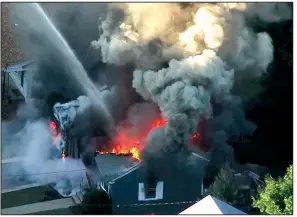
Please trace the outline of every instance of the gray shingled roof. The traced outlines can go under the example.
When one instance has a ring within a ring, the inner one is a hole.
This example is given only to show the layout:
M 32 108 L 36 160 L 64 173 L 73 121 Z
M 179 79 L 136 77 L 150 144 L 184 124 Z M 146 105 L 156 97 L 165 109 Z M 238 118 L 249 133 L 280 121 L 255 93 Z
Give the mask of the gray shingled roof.
M 139 161 L 137 161 L 133 159 L 129 156 L 120 156 L 109 154 L 105 154 L 107 155 L 98 155 L 94 158 L 100 171 L 103 177 L 103 180 L 107 181 L 113 179 L 122 175 L 128 171 L 135 166 L 139 164 Z
M 96 159 L 97 165 L 103 176 L 105 181 L 115 181 L 127 175 L 137 169 L 141 166 L 141 162 L 136 161 L 131 159 L 131 157 L 120 156 L 110 155 L 100 155 L 96 157 Z M 201 168 L 205 168 L 209 161 L 207 158 L 203 157 L 196 153 L 192 153 L 193 157 L 199 160 L 200 164 L 199 164 Z M 204 173 L 200 174 L 203 175 Z

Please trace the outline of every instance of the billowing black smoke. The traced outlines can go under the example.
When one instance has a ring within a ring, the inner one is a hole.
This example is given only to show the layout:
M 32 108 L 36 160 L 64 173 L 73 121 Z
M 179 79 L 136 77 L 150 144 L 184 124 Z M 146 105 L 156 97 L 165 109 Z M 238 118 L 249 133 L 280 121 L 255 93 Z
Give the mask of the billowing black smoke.
M 226 145 L 228 138 L 242 134 L 251 135 L 257 126 L 245 119 L 244 103 L 257 95 L 257 89 L 254 93 L 248 90 L 258 87 L 253 84 L 267 72 L 267 68 L 273 61 L 273 41 L 266 31 L 256 32 L 252 25 L 255 20 L 262 23 L 274 23 L 293 18 L 290 6 L 285 3 L 227 3 L 209 4 L 199 3 L 183 7 L 179 4 L 139 4 L 129 3 L 118 5 L 111 5 L 105 18 L 101 21 L 99 38 L 91 43 L 93 48 L 101 51 L 103 62 L 118 65 L 125 65 L 133 62 L 135 66 L 133 73 L 133 86 L 144 99 L 157 103 L 168 122 L 167 126 L 153 131 L 149 136 L 143 155 L 144 161 L 152 156 L 160 154 L 164 156 L 172 152 L 180 152 L 189 142 L 189 138 L 195 130 L 198 123 L 202 118 L 208 119 L 209 125 L 208 134 L 213 153 L 222 153 L 222 163 L 227 159 L 232 164 L 234 160 L 232 148 Z M 119 8 L 124 11 L 125 17 L 119 19 L 116 15 Z M 164 67 L 164 62 L 168 62 L 168 65 Z M 213 156 L 214 159 L 221 156 Z
M 67 42 L 85 69 L 96 87 L 100 89 L 106 85 L 110 88 L 113 86 L 120 90 L 117 94 L 117 106 L 124 105 L 126 108 L 130 103 L 131 81 L 125 72 L 127 68 L 108 65 L 100 61 L 100 53 L 90 49 L 90 41 L 97 37 L 98 33 L 97 25 L 99 16 L 105 13 L 106 4 L 83 4 L 79 3 L 69 4 L 63 4 L 45 3 L 41 5 L 48 16 L 56 27 L 65 38 Z M 69 70 L 68 62 L 59 51 L 59 47 L 55 47 L 52 43 L 42 31 L 43 26 L 39 27 L 40 31 L 36 31 L 35 26 L 29 27 L 23 16 L 30 17 L 26 20 L 34 19 L 34 14 L 20 12 L 28 10 L 26 4 L 13 4 L 12 17 L 13 23 L 19 24 L 14 27 L 14 31 L 20 40 L 25 59 L 35 60 L 35 64 L 32 89 L 32 98 L 47 99 L 48 106 L 51 107 L 57 102 L 65 102 L 76 99 L 78 96 L 86 94 L 83 87 L 71 74 Z M 114 116 L 120 116 L 119 111 L 115 109 Z M 110 110 L 113 106 L 113 102 L 110 102 Z
M 197 3 L 184 5 L 180 4 L 119 4 L 91 3 L 63 4 L 43 3 L 42 7 L 65 38 L 88 73 L 95 87 L 99 89 L 115 86 L 116 94 L 108 99 L 106 104 L 114 119 L 122 119 L 126 108 L 138 100 L 151 101 L 159 106 L 162 113 L 168 121 L 167 127 L 154 130 L 149 136 L 143 155 L 144 162 L 154 156 L 161 160 L 171 152 L 187 153 L 185 146 L 201 119 L 208 119 L 209 126 L 206 136 L 212 148 L 213 158 L 223 163 L 226 159 L 232 163 L 234 159 L 232 147 L 225 145 L 229 137 L 244 134 L 252 134 L 256 126 L 244 118 L 245 102 L 256 97 L 261 89 L 256 81 L 266 74 L 267 68 L 273 61 L 273 42 L 270 36 L 264 31 L 259 32 L 254 30 L 253 23 L 265 25 L 291 19 L 291 8 L 285 3 L 225 3 L 211 4 Z M 20 13 L 21 3 L 17 3 L 13 16 L 14 22 L 19 24 L 15 32 L 19 35 L 26 58 L 35 60 L 36 66 L 33 78 L 32 97 L 47 99 L 49 110 L 45 113 L 50 114 L 51 107 L 57 102 L 67 102 L 85 94 L 84 88 L 71 74 L 67 60 L 44 34 L 41 27 L 31 26 L 21 20 L 26 16 L 34 16 L 34 14 Z M 179 154 L 180 162 L 187 161 L 184 154 Z
M 52 159 L 53 137 L 48 121 L 53 118 L 53 107 L 57 102 L 64 103 L 77 99 L 80 95 L 85 95 L 85 88 L 80 84 L 80 80 L 74 77 L 65 54 L 61 53 L 58 46 L 54 46 L 44 30 L 44 26 L 35 25 L 40 17 L 33 13 L 24 13 L 30 9 L 27 4 L 18 3 L 11 5 L 12 12 L 11 16 L 12 24 L 19 24 L 12 27 L 21 44 L 25 59 L 34 61 L 34 66 L 32 74 L 31 99 L 24 106 L 20 108 L 17 116 L 12 120 L 3 122 L 2 129 L 6 136 L 2 138 L 4 153 L 3 158 L 9 158 L 21 155 L 22 159 L 19 166 L 9 164 L 10 178 L 5 176 L 7 186 L 13 185 L 13 178 L 21 174 L 29 182 L 39 182 L 43 183 L 54 182 L 58 186 L 63 179 L 60 174 L 65 174 L 71 181 L 73 186 L 77 186 L 77 180 L 81 181 L 84 174 L 84 167 L 80 161 L 72 159 Z M 133 85 L 125 85 L 132 81 L 125 78 L 125 69 L 107 65 L 99 61 L 92 61 L 92 55 L 97 55 L 89 49 L 91 40 L 98 34 L 97 25 L 98 14 L 104 10 L 104 4 L 45 4 L 41 6 L 48 12 L 50 18 L 66 39 L 87 72 L 97 90 L 101 93 L 115 120 L 121 119 L 122 111 L 121 106 L 126 107 L 131 103 L 128 97 Z M 77 136 L 83 136 L 89 133 L 93 123 L 105 130 L 103 126 L 107 125 L 106 120 L 99 115 L 95 107 L 84 113 L 79 115 L 74 122 L 75 126 L 71 130 Z M 43 177 L 44 173 L 49 175 Z

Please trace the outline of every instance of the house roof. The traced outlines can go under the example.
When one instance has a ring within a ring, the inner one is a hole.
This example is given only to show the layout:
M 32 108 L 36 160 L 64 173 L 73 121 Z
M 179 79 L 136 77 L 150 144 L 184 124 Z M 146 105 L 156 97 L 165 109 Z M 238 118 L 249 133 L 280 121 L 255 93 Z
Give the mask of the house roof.
M 4 191 L 1 192 L 2 202 L 1 206 L 2 210 L 7 208 L 16 207 L 39 202 L 45 199 L 45 195 L 47 192 L 50 193 L 53 198 L 51 200 L 57 199 L 61 199 L 62 197 L 55 189 L 48 185 L 32 184 L 30 185 L 20 186 L 16 188 L 12 189 L 8 189 Z M 27 196 L 30 195 L 29 197 Z
M 97 166 L 100 171 L 104 181 L 108 181 L 116 178 L 121 176 L 122 175 L 127 173 L 132 168 L 138 165 L 139 165 L 139 161 L 137 161 L 130 156 L 120 156 L 111 154 L 107 154 L 105 155 L 96 155 L 95 159 Z
M 185 210 L 179 214 L 196 214 L 232 214 L 242 215 L 247 214 L 237 209 L 218 199 L 210 195 L 209 195 L 190 207 Z
M 48 201 L 35 203 L 23 205 L 22 206 L 12 207 L 4 209 L 1 210 L 3 215 L 16 215 L 35 214 L 41 212 L 52 211 L 56 210 L 67 209 L 71 206 L 77 205 L 76 204 L 72 198 L 61 198 L 63 199 L 59 199 Z M 66 213 L 69 214 L 73 214 L 71 213 Z
M 192 152 L 192 155 L 203 160 L 207 162 L 211 161 L 210 160 L 194 152 Z
M 2 159 L 2 163 L 1 161 L 2 164 L 7 163 L 14 163 L 16 162 L 20 163 L 25 160 L 25 157 L 21 157 L 17 156 L 17 157 L 8 158 Z
M 32 61 L 22 61 L 24 62 L 20 62 L 13 65 L 8 66 L 5 68 L 3 68 L 3 71 L 6 72 L 19 72 L 26 71 L 29 69 L 25 68 L 34 62 Z
M 110 184 L 112 182 L 114 182 L 123 177 L 129 174 L 137 169 L 141 166 L 141 163 L 137 164 L 131 168 L 130 169 L 119 176 L 118 176 L 113 179 L 109 180 Z
M 128 168 L 120 174 L 117 176 L 112 176 L 114 177 L 109 179 L 106 181 L 113 182 L 114 182 L 127 175 L 139 168 L 141 165 L 141 163 L 137 162 L 139 163 L 136 163 L 130 167 Z M 205 165 L 210 161 L 207 158 L 203 157 L 196 153 L 192 152 L 192 156 L 199 160 L 200 161 L 205 162 L 205 164 L 199 164 L 201 165 Z M 99 165 L 98 166 L 99 168 Z

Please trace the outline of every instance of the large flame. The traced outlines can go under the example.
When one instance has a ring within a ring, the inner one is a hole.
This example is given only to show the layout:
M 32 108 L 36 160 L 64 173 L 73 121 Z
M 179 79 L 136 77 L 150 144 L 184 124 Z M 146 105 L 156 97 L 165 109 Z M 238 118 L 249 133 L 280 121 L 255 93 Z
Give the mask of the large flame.
M 131 136 L 123 130 L 124 131 L 118 131 L 118 133 L 116 137 L 108 146 L 111 150 L 100 150 L 95 151 L 100 154 L 105 154 L 126 155 L 131 155 L 135 159 L 140 160 L 141 144 L 147 136 L 153 129 L 165 126 L 166 124 L 166 119 L 162 117 L 160 117 L 152 121 L 151 125 L 147 132 L 143 132 L 143 136 Z
M 112 150 L 100 150 L 102 151 L 97 150 L 96 152 L 100 154 L 107 154 L 126 155 L 131 154 L 134 159 L 140 160 L 140 149 L 139 151 L 140 142 L 138 139 L 129 137 L 128 135 L 120 132 L 114 140 L 114 141 L 111 142 L 112 144 L 108 146 L 113 148 L 110 149 Z
M 154 120 L 153 120 L 148 131 L 143 134 L 144 136 L 140 138 L 135 138 L 137 137 L 130 136 L 124 131 L 119 131 L 118 134 L 114 140 L 110 142 L 111 143 L 106 146 L 110 148 L 103 147 L 103 150 L 98 150 L 96 151 L 97 153 L 102 155 L 106 154 L 125 155 L 131 155 L 135 159 L 140 160 L 140 153 L 142 148 L 141 144 L 148 135 L 152 130 L 157 128 L 166 126 L 167 122 L 166 118 L 162 116 L 158 118 Z M 200 134 L 196 131 L 191 137 L 190 143 L 195 146 L 199 147 L 200 139 Z
M 125 131 L 119 131 L 116 137 L 111 141 L 107 145 L 107 149 L 105 145 L 101 150 L 96 150 L 97 153 L 102 155 L 106 154 L 125 155 L 130 155 L 135 159 L 140 160 L 141 144 L 148 135 L 152 130 L 157 128 L 166 126 L 167 122 L 166 118 L 162 116 L 160 116 L 160 117 L 152 121 L 150 127 L 147 132 L 144 133 L 142 137 L 137 137 L 128 135 Z M 52 120 L 49 125 L 53 132 L 53 137 L 54 139 L 58 139 L 60 135 L 59 131 L 58 131 L 56 123 Z M 200 134 L 196 131 L 191 137 L 191 144 L 194 144 L 196 147 L 200 142 Z M 62 154 L 62 159 L 65 159 L 66 156 L 64 152 Z

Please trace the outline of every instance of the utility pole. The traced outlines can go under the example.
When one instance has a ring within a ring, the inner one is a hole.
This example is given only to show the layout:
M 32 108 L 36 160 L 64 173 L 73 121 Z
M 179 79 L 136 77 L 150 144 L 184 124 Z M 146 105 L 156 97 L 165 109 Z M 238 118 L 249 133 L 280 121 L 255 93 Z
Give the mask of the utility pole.
M 1 118 L 5 118 L 7 114 L 8 104 L 7 105 L 6 89 L 7 83 L 6 85 L 7 76 L 5 70 L 2 69 L 1 72 L 2 88 L 1 105 L 2 105 L 1 114 Z M 9 80 L 9 77 L 8 78 Z
M 8 84 L 9 80 L 9 76 L 5 75 L 10 72 L 6 72 L 6 70 L 5 70 L 8 66 L 8 64 L 6 64 L 4 70 L 2 67 L 1 71 L 1 75 L 3 76 L 1 79 L 3 78 L 2 89 L 2 102 L 6 102 L 6 86 L 10 85 Z M 7 77 L 8 78 L 7 85 L 6 83 Z
M 2 71 L 1 69 L 1 72 L 3 80 L 2 83 L 3 81 L 2 86 L 2 102 L 4 102 L 5 94 L 5 88 L 6 78 L 6 74 L 3 69 Z

